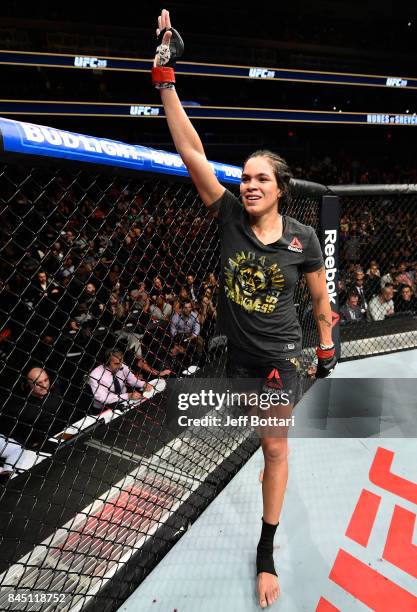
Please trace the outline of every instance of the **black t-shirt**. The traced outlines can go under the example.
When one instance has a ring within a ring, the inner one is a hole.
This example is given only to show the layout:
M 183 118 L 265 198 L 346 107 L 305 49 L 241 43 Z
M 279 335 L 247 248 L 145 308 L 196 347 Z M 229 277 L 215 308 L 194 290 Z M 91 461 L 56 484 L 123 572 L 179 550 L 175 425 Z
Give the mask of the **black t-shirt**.
M 228 337 L 232 355 L 242 363 L 270 364 L 275 360 L 298 356 L 301 351 L 301 330 L 293 299 L 295 286 L 301 273 L 318 271 L 324 265 L 320 244 L 313 228 L 302 224 L 291 217 L 283 215 L 283 235 L 277 242 L 265 245 L 258 239 L 250 226 L 249 217 L 239 200 L 228 189 L 216 204 L 219 209 L 218 220 L 221 245 L 221 268 L 218 313 L 218 331 Z
M 54 382 L 46 396 L 42 398 L 30 395 L 25 398 L 13 395 L 7 401 L 0 411 L 0 433 L 18 442 L 29 449 L 42 444 L 51 436 L 61 431 L 72 421 L 73 407 L 66 402 L 62 397 L 58 383 Z

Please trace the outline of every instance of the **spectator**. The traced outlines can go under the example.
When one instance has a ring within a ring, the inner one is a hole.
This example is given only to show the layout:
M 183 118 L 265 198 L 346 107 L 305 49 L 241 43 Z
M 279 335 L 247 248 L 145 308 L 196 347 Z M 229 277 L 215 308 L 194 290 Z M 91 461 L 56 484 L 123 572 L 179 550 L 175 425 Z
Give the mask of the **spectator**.
M 179 315 L 181 314 L 183 306 L 185 302 L 190 301 L 190 298 L 187 290 L 185 287 L 181 287 L 179 293 L 178 297 L 174 299 L 173 304 L 173 313 Z
M 340 276 L 339 275 L 338 285 L 338 289 L 337 287 L 338 292 L 339 302 L 340 306 L 345 304 L 347 300 L 347 296 L 346 285 L 344 279 Z
M 395 312 L 408 312 L 414 315 L 417 314 L 417 299 L 412 293 L 411 287 L 407 285 L 402 285 L 401 289 L 394 299 Z
M 195 344 L 196 350 L 202 354 L 204 341 L 200 335 L 200 325 L 196 313 L 192 311 L 192 305 L 191 301 L 187 301 L 183 304 L 181 314 L 174 314 L 171 320 L 170 329 L 171 335 L 175 343 L 173 350 L 173 354 L 180 352 L 184 352 L 191 344 Z
M 359 297 L 356 290 L 351 290 L 348 294 L 347 301 L 345 305 L 341 307 L 340 312 L 341 324 L 355 322 L 360 322 L 364 320 L 364 315 L 358 303 L 359 301 Z
M 64 429 L 67 424 L 77 419 L 73 406 L 66 402 L 62 396 L 59 383 L 57 379 L 52 383 L 47 372 L 39 367 L 31 367 L 26 375 L 23 396 L 12 395 L 2 409 L 0 417 L 0 432 L 5 436 L 11 439 L 27 449 L 41 448 L 48 438 Z
M 154 276 L 152 287 L 150 293 L 152 295 L 160 295 L 164 293 L 164 288 L 161 277 L 159 276 Z
M 370 264 L 370 267 L 364 279 L 364 289 L 367 301 L 369 301 L 374 295 L 379 294 L 381 287 L 381 280 L 379 271 L 377 263 L 373 260 Z
M 55 242 L 45 260 L 45 267 L 49 274 L 55 275 L 59 270 L 62 264 L 63 256 L 61 245 L 59 242 Z
M 138 308 L 141 310 L 147 306 L 149 302 L 149 297 L 146 291 L 144 282 L 140 282 L 137 289 L 132 290 L 130 293 L 131 298 L 134 300 L 133 305 L 134 308 Z
M 42 298 L 52 297 L 60 292 L 56 284 L 50 279 L 45 271 L 39 270 L 36 278 L 32 283 L 31 299 L 36 306 Z
M 411 279 L 409 273 L 407 273 L 407 263 L 403 261 L 404 262 L 401 262 L 398 269 L 397 282 L 401 285 L 407 285 L 412 289 L 413 284 Z
M 387 283 L 389 283 L 393 284 L 394 282 L 395 275 L 397 274 L 397 270 L 395 265 L 391 263 L 389 267 L 389 269 L 388 273 L 384 274 L 381 279 L 381 288 L 384 288 Z
M 208 296 L 204 295 L 201 300 L 197 307 L 199 321 L 201 330 L 200 333 L 203 339 L 208 339 L 211 334 L 213 333 L 216 316 L 217 316 L 216 309 L 212 302 Z
M 127 392 L 126 385 L 146 391 L 151 391 L 153 387 L 141 379 L 135 376 L 128 367 L 123 362 L 123 353 L 118 350 L 110 350 L 106 356 L 106 363 L 98 366 L 91 371 L 89 377 L 89 382 L 94 398 L 94 407 L 104 409 L 107 407 L 115 408 L 118 403 L 128 400 L 138 400 L 143 396 L 137 391 Z
M 75 265 L 74 265 L 72 257 L 67 256 L 61 266 L 59 273 L 59 276 L 62 278 L 68 277 L 72 277 L 75 271 Z
M 365 276 L 362 270 L 356 270 L 355 275 L 354 286 L 352 287 L 356 290 L 359 299 L 358 304 L 361 310 L 362 314 L 366 313 L 368 309 L 368 301 L 365 294 L 364 287 L 364 278 Z
M 350 262 L 355 263 L 359 262 L 361 250 L 360 238 L 356 230 L 352 230 L 350 233 L 348 238 L 345 243 L 344 255 L 347 261 Z
M 99 319 L 101 315 L 104 305 L 99 303 L 99 300 L 96 294 L 96 286 L 92 282 L 88 282 L 85 287 L 84 291 L 80 297 L 79 301 L 79 305 L 83 306 L 85 311 L 94 319 Z
M 415 262 L 411 264 L 408 274 L 412 283 L 413 292 L 417 294 L 417 262 Z M 417 241 L 417 231 L 416 233 L 416 243 Z
M 166 301 L 165 297 L 161 294 L 160 296 L 154 295 L 151 296 L 151 303 L 149 309 L 149 313 L 153 320 L 159 323 L 168 323 L 172 314 L 173 307 Z
M 369 275 L 370 277 L 375 276 L 379 276 L 380 278 L 380 272 L 378 264 L 376 260 L 371 260 L 369 266 L 369 268 L 366 273 L 367 277 Z
M 190 274 L 186 276 L 186 287 L 188 294 L 193 302 L 196 302 L 198 298 L 199 291 L 196 284 L 195 285 L 195 280 L 194 275 Z
M 369 303 L 369 312 L 370 320 L 375 321 L 379 321 L 384 320 L 388 316 L 394 315 L 394 304 L 393 300 L 394 290 L 393 284 L 387 283 L 380 293 L 372 298 Z

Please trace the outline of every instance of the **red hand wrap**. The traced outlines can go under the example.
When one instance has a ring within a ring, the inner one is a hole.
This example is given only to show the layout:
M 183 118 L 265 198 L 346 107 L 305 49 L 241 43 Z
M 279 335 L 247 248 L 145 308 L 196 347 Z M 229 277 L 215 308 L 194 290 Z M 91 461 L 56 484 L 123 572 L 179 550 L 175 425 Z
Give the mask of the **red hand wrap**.
M 317 346 L 316 350 L 316 354 L 319 359 L 328 359 L 333 357 L 335 353 L 335 348 L 324 350 Z
M 152 67 L 152 80 L 154 84 L 161 83 L 175 83 L 175 76 L 174 69 L 171 67 L 162 66 Z

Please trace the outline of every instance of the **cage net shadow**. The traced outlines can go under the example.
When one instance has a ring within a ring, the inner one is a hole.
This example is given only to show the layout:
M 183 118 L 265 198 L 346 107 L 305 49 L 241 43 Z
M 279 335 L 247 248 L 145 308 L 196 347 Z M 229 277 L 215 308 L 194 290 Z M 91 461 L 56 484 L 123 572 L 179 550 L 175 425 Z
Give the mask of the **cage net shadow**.
M 223 376 L 226 350 L 224 340 L 215 334 L 219 268 L 216 222 L 208 215 L 191 184 L 152 177 L 66 169 L 31 168 L 10 164 L 1 167 L 1 331 L 0 494 L 1 498 L 0 603 L 1 610 L 115 610 L 258 448 L 259 440 L 246 429 L 221 430 L 209 436 L 175 429 L 161 381 Z M 303 369 L 306 374 L 317 339 L 306 284 L 299 282 L 295 297 L 304 337 Z M 318 229 L 319 197 L 297 196 L 284 212 Z M 178 317 L 189 306 L 193 320 L 193 342 L 177 327 Z M 137 395 L 140 381 L 151 381 L 157 387 L 146 397 Z M 118 361 L 122 375 L 106 377 L 103 365 Z
M 339 291 L 342 355 L 343 359 L 349 359 L 413 348 L 417 348 L 417 193 L 409 186 L 410 194 L 390 191 L 377 195 L 367 194 L 365 185 L 364 192 L 340 197 L 341 211 L 340 228 Z

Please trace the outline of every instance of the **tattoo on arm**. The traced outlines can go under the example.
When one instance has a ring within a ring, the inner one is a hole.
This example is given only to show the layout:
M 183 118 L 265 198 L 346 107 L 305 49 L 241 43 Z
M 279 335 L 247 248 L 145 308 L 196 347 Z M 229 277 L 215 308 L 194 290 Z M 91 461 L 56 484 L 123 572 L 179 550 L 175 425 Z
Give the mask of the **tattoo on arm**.
M 330 327 L 332 326 L 331 322 L 329 322 L 326 318 L 324 314 L 319 314 L 318 316 L 318 320 L 325 323 L 328 327 Z
M 323 274 L 325 270 L 324 271 L 324 267 L 320 268 L 317 272 L 316 271 L 317 277 L 321 277 Z

